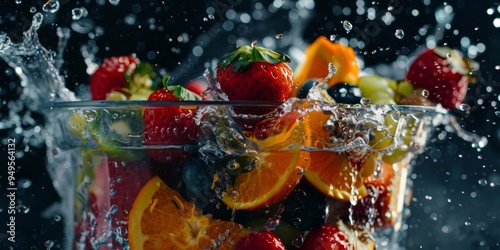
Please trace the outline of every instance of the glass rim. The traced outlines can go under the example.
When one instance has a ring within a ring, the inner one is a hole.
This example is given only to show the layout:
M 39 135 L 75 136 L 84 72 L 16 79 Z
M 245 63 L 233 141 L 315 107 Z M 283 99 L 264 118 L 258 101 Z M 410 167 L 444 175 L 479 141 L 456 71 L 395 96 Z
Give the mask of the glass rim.
M 243 107 L 247 106 L 270 107 L 278 107 L 286 102 L 270 101 L 147 101 L 143 100 L 123 101 L 106 101 L 108 100 L 98 101 L 92 100 L 90 101 L 73 101 L 53 102 L 42 105 L 41 108 L 51 110 L 67 109 L 71 110 L 82 109 L 100 109 L 105 108 L 110 109 L 125 108 L 129 109 L 150 108 L 154 108 L 174 106 L 238 106 Z M 310 100 L 313 102 L 334 106 L 338 106 L 350 110 L 355 110 L 379 108 L 389 108 L 394 110 L 403 111 L 425 112 L 436 113 L 447 113 L 447 110 L 441 107 L 437 106 L 408 105 L 388 104 L 370 104 L 366 105 L 358 104 L 330 104 L 325 102 Z

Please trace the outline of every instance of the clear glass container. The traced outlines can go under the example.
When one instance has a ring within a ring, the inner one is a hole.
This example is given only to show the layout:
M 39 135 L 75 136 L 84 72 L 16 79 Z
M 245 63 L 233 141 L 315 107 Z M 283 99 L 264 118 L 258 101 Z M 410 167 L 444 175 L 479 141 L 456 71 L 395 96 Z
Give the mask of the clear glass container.
M 354 105 L 332 104 L 316 101 L 292 99 L 284 103 L 207 101 L 203 102 L 94 101 L 54 103 L 47 107 L 49 156 L 48 170 L 61 197 L 61 213 L 65 216 L 65 249 L 233 249 L 239 239 L 254 231 L 270 231 L 281 239 L 288 249 L 299 249 L 311 232 L 326 223 L 338 226 L 345 236 L 349 249 L 401 249 L 404 245 L 404 208 L 411 199 L 411 185 L 407 180 L 414 156 L 422 152 L 440 114 L 432 107 L 389 105 Z

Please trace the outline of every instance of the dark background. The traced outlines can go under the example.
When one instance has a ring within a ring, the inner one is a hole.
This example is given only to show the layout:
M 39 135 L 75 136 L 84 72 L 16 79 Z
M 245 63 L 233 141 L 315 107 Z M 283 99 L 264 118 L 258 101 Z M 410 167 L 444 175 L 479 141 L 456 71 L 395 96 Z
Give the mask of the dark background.
M 461 50 L 460 39 L 466 35 L 473 44 L 484 43 L 486 50 L 475 58 L 481 65 L 479 82 L 470 86 L 467 102 L 472 108 L 467 112 L 456 110 L 452 111 L 466 130 L 488 137 L 489 145 L 480 152 L 451 132 L 439 140 L 430 141 L 430 149 L 418 157 L 413 176 L 413 197 L 407 222 L 408 249 L 500 249 L 500 158 L 500 139 L 499 116 L 495 115 L 499 90 L 499 59 L 500 29 L 493 27 L 493 19 L 500 18 L 499 3 L 494 1 L 447 1 L 453 8 L 455 14 L 450 29 L 444 29 L 441 43 Z M 103 6 L 97 1 L 76 1 L 60 0 L 60 10 L 54 14 L 45 14 L 46 21 L 39 31 L 41 43 L 53 51 L 57 46 L 56 27 L 71 27 L 71 9 L 85 6 L 95 25 L 88 33 L 72 32 L 65 51 L 62 72 L 70 89 L 77 90 L 89 80 L 80 50 L 81 45 L 88 44 L 91 35 L 96 36 L 97 60 L 113 55 L 136 53 L 139 58 L 152 62 L 158 69 L 174 74 L 176 81 L 186 81 L 193 75 L 201 75 L 200 69 L 188 66 L 204 62 L 233 50 L 236 46 L 234 39 L 209 38 L 226 37 L 229 33 L 222 30 L 221 24 L 228 20 L 226 11 L 245 12 L 254 7 L 257 1 L 194 1 L 190 0 L 178 1 L 122 1 L 117 7 L 106 1 Z M 53 241 L 55 250 L 60 248 L 63 222 L 53 218 L 42 218 L 41 212 L 59 199 L 45 170 L 45 147 L 42 141 L 16 132 L 16 127 L 35 132 L 36 123 L 42 121 L 42 116 L 23 107 L 8 106 L 9 101 L 18 99 L 22 90 L 17 76 L 0 60 L 0 102 L 1 122 L 9 128 L 0 129 L 2 143 L 0 181 L 0 221 L 7 221 L 5 185 L 6 138 L 17 138 L 18 187 L 17 201 L 30 209 L 16 216 L 17 231 L 15 249 L 46 249 L 47 241 Z M 365 15 L 356 15 L 357 1 L 316 1 L 310 20 L 304 21 L 303 44 L 310 43 L 316 36 L 336 34 L 337 38 L 358 36 L 367 45 L 357 53 L 363 56 L 366 68 L 382 62 L 390 63 L 399 55 L 408 55 L 425 44 L 425 35 L 417 38 L 419 29 L 427 25 L 429 30 L 436 28 L 435 10 L 444 4 L 438 1 L 406 1 L 378 2 L 366 1 L 366 6 L 384 10 L 389 6 L 401 6 L 403 11 L 397 15 L 393 24 L 377 31 L 371 30 L 373 36 L 363 37 L 353 31 L 347 35 L 341 24 L 341 20 L 350 20 L 353 25 L 368 33 L 371 26 Z M 21 5 L 9 0 L 0 2 L 0 31 L 6 32 L 14 41 L 19 40 L 23 30 L 29 27 L 32 14 L 28 10 L 33 6 L 41 12 L 43 2 L 23 0 Z M 235 26 L 236 35 L 251 40 L 289 31 L 288 11 L 277 10 L 276 16 L 264 21 Z M 204 48 L 205 53 L 199 58 L 191 56 L 191 46 L 201 42 L 211 43 Z M 17 124 L 9 125 L 8 112 L 18 108 L 21 118 Z M 7 230 L 0 225 L 0 250 L 10 246 L 4 237 Z M 396 39 L 393 32 L 397 28 L 402 28 L 405 33 L 404 39 Z M 222 9 L 209 18 L 207 8 L 214 10 L 216 6 Z M 190 42 L 177 40 L 184 33 Z M 260 1 L 266 8 L 272 1 Z M 414 9 L 420 12 L 416 17 L 411 14 Z M 352 13 L 342 12 L 346 7 L 350 8 Z M 487 14 L 487 8 L 493 8 L 493 14 Z M 440 127 L 433 138 L 443 131 Z M 129 23 L 133 13 L 135 23 Z M 99 30 L 104 30 L 103 36 L 99 36 Z M 220 5 L 231 2 L 234 6 Z M 381 52 L 378 48 L 390 48 Z M 285 1 L 292 4 L 296 1 Z

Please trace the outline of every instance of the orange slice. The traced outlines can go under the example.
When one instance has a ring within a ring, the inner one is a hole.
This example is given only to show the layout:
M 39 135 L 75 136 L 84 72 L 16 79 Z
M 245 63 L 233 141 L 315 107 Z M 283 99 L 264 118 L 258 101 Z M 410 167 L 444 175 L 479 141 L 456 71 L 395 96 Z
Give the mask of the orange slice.
M 337 83 L 342 82 L 352 83 L 354 84 L 358 82 L 359 67 L 356 58 L 355 51 L 350 47 L 341 44 L 337 42 L 333 42 L 323 36 L 320 36 L 312 43 L 307 48 L 305 52 L 305 61 L 300 64 L 294 72 L 294 81 L 298 84 L 298 88 L 293 90 L 291 96 L 296 96 L 298 90 L 307 80 L 315 78 L 325 78 L 328 74 L 328 66 L 330 62 L 336 67 L 336 71 L 332 78 L 328 81 L 328 85 L 332 86 Z
M 308 169 L 305 173 L 306 179 L 314 185 L 318 190 L 331 197 L 341 200 L 350 200 L 351 198 L 360 199 L 368 194 L 361 175 L 353 168 L 349 162 L 347 155 L 334 152 L 322 151 L 310 152 L 311 163 Z
M 205 247 L 219 247 L 216 249 L 232 249 L 239 239 L 249 233 L 249 230 L 243 228 L 239 225 L 231 222 L 212 219 L 210 215 L 205 215 L 191 203 L 184 200 L 180 194 L 166 185 L 159 177 L 155 176 L 144 185 L 135 200 L 129 215 L 128 231 L 130 248 L 134 250 L 173 249 L 202 249 Z
M 261 152 L 256 155 L 260 160 L 260 165 L 247 172 L 239 173 L 235 178 L 234 184 L 229 187 L 224 193 L 222 201 L 230 207 L 236 209 L 252 210 L 271 205 L 285 198 L 294 188 L 302 177 L 304 170 L 309 166 L 309 152 L 301 151 L 298 144 L 296 147 L 282 151 L 277 151 Z

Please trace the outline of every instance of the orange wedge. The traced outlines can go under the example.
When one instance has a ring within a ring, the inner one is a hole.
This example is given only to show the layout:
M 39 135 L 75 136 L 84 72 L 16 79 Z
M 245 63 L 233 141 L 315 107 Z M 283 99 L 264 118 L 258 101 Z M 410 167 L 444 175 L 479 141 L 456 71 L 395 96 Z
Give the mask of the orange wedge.
M 205 215 L 191 203 L 184 200 L 180 194 L 166 185 L 159 177 L 155 176 L 144 185 L 135 200 L 129 215 L 128 231 L 130 248 L 136 250 L 175 249 L 204 249 L 204 247 L 219 247 L 216 249 L 232 249 L 239 239 L 249 233 L 249 230 L 243 228 L 239 225 L 231 222 L 212 219 L 210 215 Z
M 309 166 L 309 152 L 301 151 L 299 146 L 282 151 L 273 151 L 257 153 L 256 157 L 260 159 L 260 165 L 247 172 L 240 173 L 236 176 L 233 184 L 225 192 L 222 201 L 230 207 L 236 209 L 252 210 L 271 205 L 285 198 L 299 182 L 303 175 L 304 170 Z
M 305 173 L 306 178 L 310 182 L 321 192 L 331 197 L 341 200 L 350 200 L 351 198 L 360 199 L 368 194 L 361 175 L 352 167 L 347 156 L 347 155 L 334 152 L 322 151 L 310 152 L 311 163 L 308 169 Z
M 300 88 L 307 80 L 315 78 L 325 78 L 328 74 L 328 64 L 332 62 L 336 69 L 336 72 L 328 82 L 329 87 L 337 83 L 342 82 L 352 83 L 354 84 L 358 82 L 359 67 L 356 58 L 355 51 L 350 47 L 341 44 L 337 42 L 333 42 L 323 36 L 321 36 L 308 46 L 305 52 L 305 61 L 300 64 L 299 65 L 294 72 L 294 82 L 298 83 L 298 88 L 292 90 L 291 96 L 295 96 Z

